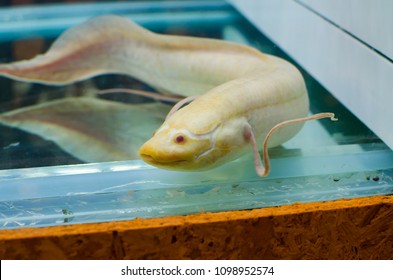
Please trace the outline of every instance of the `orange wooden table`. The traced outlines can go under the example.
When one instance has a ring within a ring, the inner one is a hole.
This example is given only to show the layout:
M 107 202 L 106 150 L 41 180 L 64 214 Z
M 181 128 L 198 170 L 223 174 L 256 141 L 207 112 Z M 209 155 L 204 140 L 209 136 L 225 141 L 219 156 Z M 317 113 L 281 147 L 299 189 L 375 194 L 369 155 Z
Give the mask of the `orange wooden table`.
M 179 216 L 90 224 L 81 224 L 40 228 L 29 228 L 0 231 L 0 259 L 7 259 L 393 259 L 393 196 L 379 196 L 375 197 L 291 205 L 251 210 L 214 213 L 204 213 L 185 216 Z

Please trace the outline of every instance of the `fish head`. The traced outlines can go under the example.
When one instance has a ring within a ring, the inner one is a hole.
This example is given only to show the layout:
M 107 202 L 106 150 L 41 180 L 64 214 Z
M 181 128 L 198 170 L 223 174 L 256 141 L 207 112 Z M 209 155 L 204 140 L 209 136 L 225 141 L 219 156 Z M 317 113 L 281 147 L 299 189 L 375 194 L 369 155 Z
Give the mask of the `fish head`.
M 139 150 L 140 157 L 147 163 L 154 166 L 165 169 L 189 171 L 194 170 L 199 170 L 208 169 L 210 160 L 210 154 L 214 150 L 215 138 L 215 134 L 217 131 L 218 126 L 213 127 L 210 131 L 200 134 L 195 133 L 184 127 L 180 128 L 171 126 L 169 123 L 165 122 L 154 134 L 151 139 L 144 143 Z

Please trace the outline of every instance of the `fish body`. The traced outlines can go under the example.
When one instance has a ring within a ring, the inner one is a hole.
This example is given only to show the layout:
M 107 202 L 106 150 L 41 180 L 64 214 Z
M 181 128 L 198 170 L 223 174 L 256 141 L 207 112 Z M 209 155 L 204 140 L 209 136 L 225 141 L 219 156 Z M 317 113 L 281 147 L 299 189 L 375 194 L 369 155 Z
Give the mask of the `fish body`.
M 269 63 L 269 69 L 264 65 L 259 70 L 226 82 L 210 90 L 170 116 L 156 132 L 153 137 L 142 146 L 139 151 L 141 158 L 150 164 L 166 169 L 194 171 L 208 169 L 215 167 L 239 157 L 251 150 L 249 146 L 249 140 L 245 135 L 246 128 L 251 128 L 258 141 L 265 138 L 270 130 L 277 124 L 288 120 L 305 117 L 308 112 L 309 101 L 305 85 L 302 76 L 296 68 L 287 62 L 273 56 L 269 56 L 260 63 L 263 64 Z M 268 146 L 278 146 L 291 138 L 302 128 L 302 122 L 284 128 L 277 132 L 270 142 Z M 176 140 L 179 135 L 183 139 L 180 143 Z M 236 66 L 232 70 L 236 73 Z

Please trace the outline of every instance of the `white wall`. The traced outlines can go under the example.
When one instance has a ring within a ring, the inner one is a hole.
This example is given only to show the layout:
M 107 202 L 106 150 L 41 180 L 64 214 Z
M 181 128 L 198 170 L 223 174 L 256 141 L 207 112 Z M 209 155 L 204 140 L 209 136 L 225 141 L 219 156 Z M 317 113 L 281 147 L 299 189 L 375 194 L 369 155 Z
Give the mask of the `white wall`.
M 299 1 L 333 22 L 363 41 L 370 45 L 391 59 L 393 59 L 393 0 L 316 0 L 299 0 Z
M 390 59 L 392 55 L 393 25 L 391 24 L 393 16 L 393 1 L 387 0 L 365 1 L 313 0 L 231 0 L 235 7 L 253 22 L 260 30 L 285 51 L 310 73 L 360 119 L 393 149 L 393 65 Z M 369 44 L 378 50 L 382 55 L 368 46 Z M 367 16 L 363 16 L 367 10 L 371 13 Z M 371 2 L 377 4 L 374 8 Z

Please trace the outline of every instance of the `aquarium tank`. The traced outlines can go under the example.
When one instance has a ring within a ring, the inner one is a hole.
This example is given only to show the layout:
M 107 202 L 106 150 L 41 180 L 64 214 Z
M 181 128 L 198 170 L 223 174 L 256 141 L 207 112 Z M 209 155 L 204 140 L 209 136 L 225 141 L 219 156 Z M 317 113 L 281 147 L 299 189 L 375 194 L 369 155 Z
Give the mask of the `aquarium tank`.
M 271 171 L 268 177 L 260 177 L 255 173 L 252 155 L 247 155 L 214 169 L 196 172 L 167 171 L 147 164 L 130 151 L 141 144 L 133 138 L 135 134 L 150 135 L 158 128 L 173 103 L 166 101 L 156 101 L 148 97 L 131 94 L 123 89 L 130 89 L 153 92 L 153 88 L 126 74 L 102 74 L 65 85 L 44 84 L 31 81 L 18 81 L 4 74 L 0 78 L 0 229 L 52 226 L 67 224 L 127 220 L 142 218 L 270 207 L 296 203 L 313 202 L 378 195 L 389 195 L 393 193 L 393 151 L 366 126 L 308 73 L 231 5 L 225 1 L 91 1 L 87 3 L 58 3 L 0 7 L 0 64 L 29 59 L 46 52 L 62 32 L 95 16 L 111 14 L 128 18 L 147 29 L 157 33 L 212 38 L 240 43 L 288 60 L 300 69 L 305 80 L 310 100 L 310 114 L 334 112 L 339 121 L 332 122 L 328 119 L 308 122 L 296 136 L 282 145 L 270 149 Z M 119 146 L 119 153 L 100 154 L 94 150 L 101 138 Z M 129 146 L 130 154 L 120 152 Z M 60 113 L 52 114 L 55 107 Z

